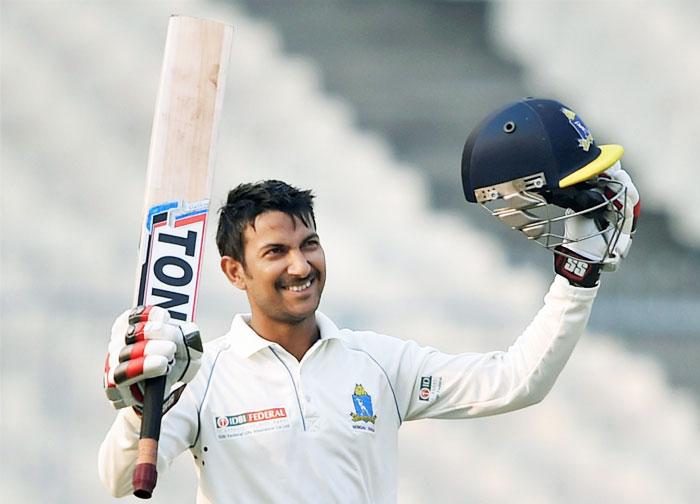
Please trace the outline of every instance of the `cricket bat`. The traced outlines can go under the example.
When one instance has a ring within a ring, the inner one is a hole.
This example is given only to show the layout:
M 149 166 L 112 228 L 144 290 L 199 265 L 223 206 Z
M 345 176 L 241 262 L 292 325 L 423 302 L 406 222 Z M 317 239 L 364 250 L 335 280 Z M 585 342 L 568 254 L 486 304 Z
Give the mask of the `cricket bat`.
M 232 40 L 232 27 L 215 21 L 183 16 L 172 16 L 169 22 L 153 123 L 146 178 L 144 213 L 135 294 L 135 305 L 157 305 L 169 310 L 171 318 L 184 321 L 194 321 L 215 157 L 215 145 L 225 86 L 225 76 Z M 165 376 L 146 381 L 143 413 L 137 461 L 133 476 L 134 496 L 150 499 L 157 480 L 156 466 Z

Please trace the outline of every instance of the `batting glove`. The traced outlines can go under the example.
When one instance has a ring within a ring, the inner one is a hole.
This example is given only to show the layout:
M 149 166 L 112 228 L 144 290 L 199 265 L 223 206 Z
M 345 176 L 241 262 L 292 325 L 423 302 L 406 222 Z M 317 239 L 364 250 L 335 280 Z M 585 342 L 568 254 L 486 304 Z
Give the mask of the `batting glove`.
M 196 324 L 172 320 L 167 310 L 154 306 L 139 307 L 123 312 L 116 320 L 112 328 L 104 372 L 103 384 L 108 399 L 116 409 L 132 406 L 139 414 L 142 410 L 145 384 L 145 380 L 165 375 L 166 381 L 163 409 L 163 413 L 169 410 L 177 401 L 184 390 L 185 384 L 193 378 L 199 369 L 203 349 L 199 331 Z
M 640 210 L 640 199 L 639 194 L 628 173 L 624 171 L 619 161 L 599 177 L 603 180 L 611 181 L 604 188 L 605 195 L 612 200 L 603 213 L 593 218 L 586 216 L 574 216 L 565 221 L 565 238 L 562 245 L 555 248 L 554 268 L 557 273 L 567 278 L 572 285 L 590 287 L 597 285 L 601 271 L 616 271 L 620 262 L 629 253 Z M 575 212 L 569 209 L 567 215 Z

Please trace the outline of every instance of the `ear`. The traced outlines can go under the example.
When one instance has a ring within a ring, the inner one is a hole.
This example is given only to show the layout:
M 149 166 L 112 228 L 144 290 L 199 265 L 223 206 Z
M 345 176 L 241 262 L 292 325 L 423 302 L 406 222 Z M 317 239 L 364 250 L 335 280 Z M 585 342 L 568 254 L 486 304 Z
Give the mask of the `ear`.
M 220 263 L 221 270 L 232 284 L 241 290 L 246 290 L 246 285 L 243 264 L 232 257 L 228 256 L 222 256 Z

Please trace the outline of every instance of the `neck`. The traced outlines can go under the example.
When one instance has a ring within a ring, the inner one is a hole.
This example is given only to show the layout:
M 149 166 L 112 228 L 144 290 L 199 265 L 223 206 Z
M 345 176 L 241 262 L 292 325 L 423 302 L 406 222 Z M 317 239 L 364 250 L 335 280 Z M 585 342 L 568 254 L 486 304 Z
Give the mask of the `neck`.
M 315 320 L 314 316 L 308 317 L 301 322 L 293 323 L 273 320 L 266 317 L 260 317 L 253 313 L 250 323 L 250 327 L 260 336 L 266 340 L 276 342 L 299 361 L 300 361 L 311 346 L 319 339 L 320 333 Z

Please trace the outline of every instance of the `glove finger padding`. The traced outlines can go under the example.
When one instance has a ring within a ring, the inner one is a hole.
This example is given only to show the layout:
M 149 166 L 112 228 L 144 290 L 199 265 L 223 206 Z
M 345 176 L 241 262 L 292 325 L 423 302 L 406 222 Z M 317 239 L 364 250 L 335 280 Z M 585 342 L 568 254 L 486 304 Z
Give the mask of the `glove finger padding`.
M 127 387 L 137 382 L 167 374 L 175 356 L 176 346 L 172 341 L 155 341 L 144 341 L 123 347 L 118 356 L 119 364 L 112 369 L 114 383 L 118 386 Z
M 186 322 L 178 323 L 179 334 L 177 348 L 175 356 L 175 364 L 172 370 L 171 374 L 174 378 L 173 383 L 178 382 L 186 383 L 192 380 L 200 368 L 203 349 L 200 333 L 198 328 L 194 323 Z
M 574 285 L 590 286 L 596 284 L 599 271 L 616 271 L 621 260 L 627 256 L 636 227 L 640 209 L 640 201 L 639 194 L 628 173 L 621 168 L 620 161 L 598 177 L 602 180 L 610 180 L 609 184 L 604 184 L 603 193 L 611 202 L 602 214 L 598 211 L 593 218 L 586 216 L 573 216 L 565 221 L 565 237 L 562 245 L 555 250 L 559 254 L 565 256 L 566 260 L 555 257 L 555 271 L 567 277 Z M 578 271 L 585 271 L 584 276 L 572 278 L 571 270 L 575 268 Z M 590 268 L 578 263 L 593 263 Z M 567 210 L 567 214 L 573 214 L 572 210 Z
M 640 198 L 639 193 L 631 178 L 627 172 L 621 168 L 621 164 L 618 163 L 602 175 L 623 185 L 624 203 L 616 199 L 613 203 L 617 209 L 623 211 L 623 219 L 619 224 L 621 229 L 619 239 L 614 248 L 613 253 L 619 258 L 615 265 L 616 267 L 620 259 L 625 258 L 629 252 L 633 236 L 636 231 L 638 218 L 640 211 Z M 609 269 L 604 266 L 604 270 Z
M 186 383 L 194 377 L 200 366 L 200 360 L 203 349 L 197 325 L 171 320 L 168 311 L 159 307 L 138 307 L 126 311 L 117 318 L 113 326 L 105 367 L 104 384 L 106 395 L 115 408 L 133 406 L 138 412 L 142 407 L 145 379 L 166 375 L 166 384 L 164 398 L 164 412 L 175 404 L 185 386 L 176 386 L 177 382 Z
M 566 248 L 575 252 L 580 256 L 591 261 L 602 261 L 608 247 L 608 243 L 612 229 L 606 231 L 601 234 L 598 223 L 595 219 L 583 216 L 573 216 L 565 221 L 565 238 L 563 242 Z M 570 215 L 574 213 L 571 209 L 567 209 L 564 215 Z M 608 226 L 609 221 L 606 217 L 604 225 Z

